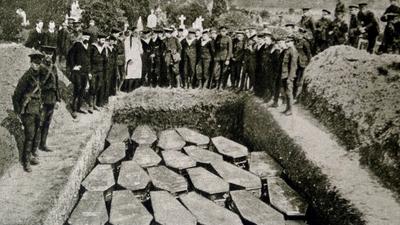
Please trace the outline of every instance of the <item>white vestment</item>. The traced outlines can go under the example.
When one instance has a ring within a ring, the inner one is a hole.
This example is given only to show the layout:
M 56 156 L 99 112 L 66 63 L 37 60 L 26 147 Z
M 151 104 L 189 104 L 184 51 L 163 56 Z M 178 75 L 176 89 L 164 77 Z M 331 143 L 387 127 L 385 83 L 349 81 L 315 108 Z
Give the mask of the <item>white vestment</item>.
M 142 64 L 141 55 L 143 52 L 142 45 L 140 39 L 133 37 L 129 37 L 124 40 L 125 51 L 125 57 L 126 79 L 140 79 L 142 76 Z

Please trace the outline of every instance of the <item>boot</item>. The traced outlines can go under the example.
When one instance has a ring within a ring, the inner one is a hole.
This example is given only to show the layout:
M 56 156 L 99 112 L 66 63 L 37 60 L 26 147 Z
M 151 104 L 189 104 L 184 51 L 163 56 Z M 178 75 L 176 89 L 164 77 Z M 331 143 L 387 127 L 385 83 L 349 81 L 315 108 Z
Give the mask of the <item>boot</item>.
M 30 164 L 33 165 L 38 165 L 40 163 L 37 157 L 31 157 L 30 160 Z
M 33 171 L 32 170 L 30 163 L 24 163 L 23 166 L 24 171 L 29 173 Z
M 47 147 L 47 140 L 49 128 L 50 124 L 45 124 L 42 129 L 41 132 L 41 136 L 39 148 L 41 151 L 48 152 L 52 152 L 52 150 Z M 36 151 L 32 151 L 33 156 L 35 156 Z

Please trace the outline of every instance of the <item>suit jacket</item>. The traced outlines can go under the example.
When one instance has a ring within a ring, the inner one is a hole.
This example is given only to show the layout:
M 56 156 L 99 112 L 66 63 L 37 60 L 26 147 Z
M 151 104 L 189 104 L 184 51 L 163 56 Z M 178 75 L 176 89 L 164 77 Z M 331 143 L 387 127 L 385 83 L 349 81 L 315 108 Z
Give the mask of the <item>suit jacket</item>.
M 189 43 L 187 39 L 183 39 L 185 40 L 182 40 L 182 56 L 183 62 L 186 62 L 188 60 L 195 62 L 198 60 L 198 51 L 197 53 L 198 47 L 198 40 L 194 39 L 191 44 L 190 46 Z
M 378 36 L 380 31 L 379 24 L 376 19 L 374 13 L 370 11 L 367 11 L 366 14 L 359 12 L 358 17 L 359 23 L 360 21 L 361 26 L 366 28 L 366 32 L 369 37 L 374 37 Z
M 205 42 L 201 40 L 197 42 L 198 48 L 198 54 L 200 59 L 211 60 L 213 60 L 212 59 L 214 52 L 212 41 L 210 40 L 206 42 Z
M 299 56 L 298 61 L 298 66 L 304 68 L 306 68 L 308 64 L 309 64 L 312 57 L 311 48 L 310 42 L 307 40 L 303 38 L 300 38 L 296 40 L 296 48 L 298 52 Z
M 87 73 L 86 74 L 90 72 L 90 60 L 89 45 L 87 50 L 81 42 L 76 42 L 70 50 L 68 54 L 67 61 L 68 66 L 72 69 L 76 66 L 81 66 L 80 72 L 85 73 Z
M 101 46 L 100 46 L 95 43 L 94 43 L 90 46 L 89 50 L 90 54 L 90 72 L 92 75 L 96 75 L 97 74 L 101 76 L 105 71 L 105 66 L 106 60 L 105 49 Z
M 12 98 L 14 110 L 17 114 L 29 114 L 40 115 L 42 102 L 41 99 L 41 93 L 39 75 L 39 71 L 35 71 L 30 67 L 20 79 L 14 92 Z
M 30 48 L 34 48 L 38 50 L 40 49 L 41 45 L 43 45 L 45 42 L 45 34 L 43 31 L 40 33 L 38 33 L 36 29 L 33 29 L 30 33 L 27 40 L 25 44 L 26 47 Z

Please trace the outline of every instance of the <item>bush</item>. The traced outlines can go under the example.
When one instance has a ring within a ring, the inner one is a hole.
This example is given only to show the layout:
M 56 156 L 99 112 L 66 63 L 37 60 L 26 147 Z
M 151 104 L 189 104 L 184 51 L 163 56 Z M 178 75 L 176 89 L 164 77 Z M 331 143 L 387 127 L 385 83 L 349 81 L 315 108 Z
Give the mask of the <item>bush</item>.
M 252 24 L 252 20 L 251 17 L 244 13 L 240 11 L 234 11 L 226 13 L 220 15 L 215 21 L 217 26 L 225 25 L 226 26 L 229 28 L 233 29 L 237 29 L 241 27 L 250 26 L 248 25 Z

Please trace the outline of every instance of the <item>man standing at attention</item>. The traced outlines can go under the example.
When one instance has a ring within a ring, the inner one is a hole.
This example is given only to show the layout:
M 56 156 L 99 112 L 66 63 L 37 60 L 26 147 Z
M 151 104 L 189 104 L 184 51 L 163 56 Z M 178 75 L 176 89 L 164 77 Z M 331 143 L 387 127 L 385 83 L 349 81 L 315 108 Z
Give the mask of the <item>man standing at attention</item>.
M 24 144 L 22 152 L 22 160 L 23 167 L 26 172 L 32 172 L 31 165 L 35 165 L 39 164 L 37 149 L 39 144 L 40 134 L 41 112 L 42 105 L 40 81 L 39 73 L 40 65 L 44 56 L 41 52 L 35 52 L 29 55 L 31 61 L 31 65 L 27 72 L 21 77 L 19 81 L 12 97 L 13 105 L 15 113 L 17 114 L 22 122 L 24 129 Z

